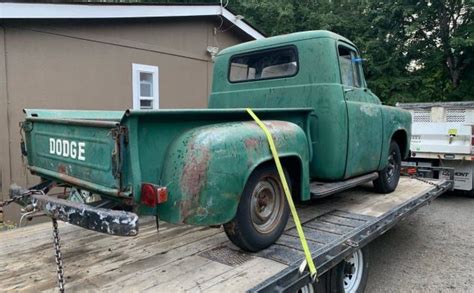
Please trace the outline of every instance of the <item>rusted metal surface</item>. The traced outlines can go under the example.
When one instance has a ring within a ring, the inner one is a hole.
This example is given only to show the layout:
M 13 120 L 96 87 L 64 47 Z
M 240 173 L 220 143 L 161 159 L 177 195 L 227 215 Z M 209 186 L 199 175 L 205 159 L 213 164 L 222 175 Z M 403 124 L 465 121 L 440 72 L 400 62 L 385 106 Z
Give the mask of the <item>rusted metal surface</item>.
M 188 152 L 191 154 L 184 166 L 182 174 L 180 181 L 182 188 L 185 192 L 193 197 L 198 196 L 207 179 L 207 170 L 210 158 L 210 152 L 206 149 L 201 149 L 198 153 L 194 152 L 194 146 L 192 143 L 190 146 L 191 150 Z
M 260 164 L 271 161 L 271 154 L 265 139 L 265 135 L 255 123 L 246 121 L 211 125 L 194 129 L 184 133 L 171 144 L 164 166 L 161 181 L 166 182 L 169 192 L 169 199 L 167 203 L 158 206 L 158 213 L 161 219 L 175 223 L 183 223 L 203 225 L 223 224 L 231 220 L 234 216 L 244 187 L 248 177 Z M 282 156 L 296 156 L 300 161 L 308 160 L 308 154 L 307 141 L 304 132 L 299 126 L 289 122 L 269 120 L 265 122 L 269 127 Z M 302 168 L 307 168 L 306 164 L 301 164 Z M 309 174 L 303 170 L 301 174 Z M 302 188 L 303 192 L 310 192 Z
M 51 171 L 41 168 L 33 166 L 28 166 L 28 168 L 32 173 L 65 183 L 98 193 L 112 196 L 116 196 L 128 198 L 132 192 L 128 191 L 123 191 L 123 192 L 118 189 L 104 187 L 104 186 L 90 182 L 85 181 L 73 176 L 68 175 L 64 173 L 60 172 L 61 171 L 65 172 L 65 167 L 60 167 L 57 172 Z
M 46 195 L 42 190 L 30 190 L 14 185 L 10 189 L 10 196 L 13 198 L 22 198 L 31 202 L 33 209 L 37 211 L 43 211 L 46 215 L 59 220 L 91 230 L 112 235 L 123 236 L 134 236 L 138 234 L 138 216 L 134 213 L 124 211 L 98 208 L 93 207 L 82 203 L 74 202 Z

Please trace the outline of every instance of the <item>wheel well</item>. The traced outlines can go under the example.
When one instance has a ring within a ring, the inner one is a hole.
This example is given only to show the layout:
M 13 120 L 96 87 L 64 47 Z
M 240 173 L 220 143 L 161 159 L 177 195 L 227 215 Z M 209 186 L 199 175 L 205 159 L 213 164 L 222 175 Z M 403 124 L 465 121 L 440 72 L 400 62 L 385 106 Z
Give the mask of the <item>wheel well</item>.
M 300 160 L 297 156 L 289 156 L 287 157 L 281 157 L 280 160 L 282 165 L 286 170 L 290 178 L 290 182 L 288 182 L 291 186 L 291 192 L 293 199 L 297 200 L 301 200 L 301 180 L 302 176 L 301 171 L 302 168 Z M 260 168 L 265 165 L 270 164 L 275 165 L 274 161 L 275 160 L 271 159 L 260 164 L 256 169 Z
M 281 162 L 282 164 L 286 169 L 290 177 L 291 183 L 292 197 L 296 200 L 300 200 L 301 198 L 301 163 L 298 157 L 294 156 L 290 156 L 292 157 L 287 157 L 281 158 Z
M 407 133 L 403 130 L 398 130 L 393 134 L 392 139 L 394 141 L 397 143 L 400 149 L 401 153 L 404 159 L 406 157 L 408 152 L 407 147 L 408 149 L 407 137 Z

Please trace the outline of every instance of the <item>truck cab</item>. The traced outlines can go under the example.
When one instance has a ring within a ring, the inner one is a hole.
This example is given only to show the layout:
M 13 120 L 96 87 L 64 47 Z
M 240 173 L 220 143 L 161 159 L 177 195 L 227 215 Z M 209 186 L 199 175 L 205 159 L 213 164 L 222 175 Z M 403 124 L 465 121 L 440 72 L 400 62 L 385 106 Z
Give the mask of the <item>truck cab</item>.
M 362 67 L 362 59 L 355 45 L 346 38 L 328 31 L 310 31 L 274 37 L 233 46 L 220 52 L 215 60 L 212 94 L 209 99 L 209 108 L 294 108 L 307 107 L 311 108 L 309 136 L 313 155 L 309 164 L 310 176 L 313 180 L 328 181 L 342 180 L 385 168 L 388 149 L 392 139 L 397 140 L 403 158 L 408 155 L 410 134 L 410 114 L 391 107 L 383 106 L 378 97 L 368 89 Z

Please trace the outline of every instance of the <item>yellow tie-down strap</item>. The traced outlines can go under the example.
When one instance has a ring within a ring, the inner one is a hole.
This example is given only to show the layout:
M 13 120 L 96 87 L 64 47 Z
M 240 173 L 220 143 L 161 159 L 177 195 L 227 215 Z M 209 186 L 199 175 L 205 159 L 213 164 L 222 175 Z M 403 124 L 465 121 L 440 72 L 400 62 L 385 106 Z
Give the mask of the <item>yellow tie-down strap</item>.
M 251 109 L 247 108 L 246 110 L 264 132 L 268 141 L 273 158 L 275 162 L 280 179 L 283 185 L 284 190 L 297 231 L 305 256 L 306 262 L 308 265 L 311 277 L 314 281 L 317 275 L 317 271 L 312 258 L 311 253 L 308 246 L 300 220 L 298 215 L 290 192 L 279 157 L 277 150 L 270 132 L 267 128 Z M 301 264 L 304 268 L 305 263 Z

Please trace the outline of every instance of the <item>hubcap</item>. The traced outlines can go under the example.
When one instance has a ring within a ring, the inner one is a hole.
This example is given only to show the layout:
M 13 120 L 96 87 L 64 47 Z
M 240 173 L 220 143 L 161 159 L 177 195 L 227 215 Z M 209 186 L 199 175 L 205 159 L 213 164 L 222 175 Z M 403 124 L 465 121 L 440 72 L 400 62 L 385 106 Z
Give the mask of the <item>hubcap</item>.
M 343 283 L 345 292 L 348 293 L 356 292 L 360 285 L 362 279 L 364 266 L 363 263 L 364 262 L 363 257 L 361 250 L 358 250 L 352 254 L 349 259 L 344 260 L 344 278 Z
M 277 226 L 282 215 L 282 211 L 284 204 L 283 202 L 284 198 L 282 195 L 282 188 L 278 180 L 272 177 L 265 177 L 258 182 L 253 191 L 251 202 L 251 217 L 252 223 L 256 230 L 262 233 L 270 233 Z

